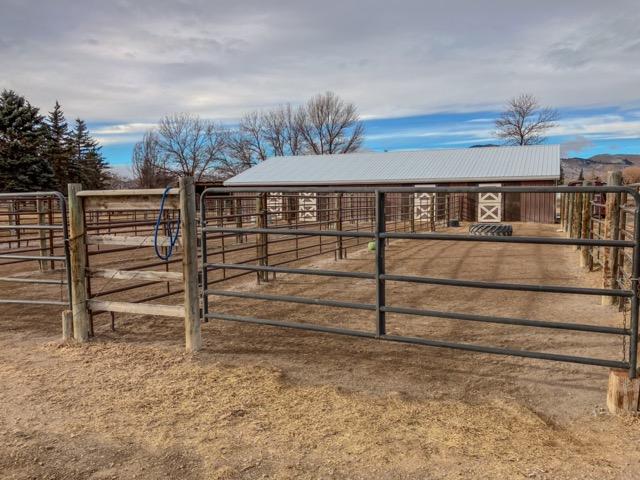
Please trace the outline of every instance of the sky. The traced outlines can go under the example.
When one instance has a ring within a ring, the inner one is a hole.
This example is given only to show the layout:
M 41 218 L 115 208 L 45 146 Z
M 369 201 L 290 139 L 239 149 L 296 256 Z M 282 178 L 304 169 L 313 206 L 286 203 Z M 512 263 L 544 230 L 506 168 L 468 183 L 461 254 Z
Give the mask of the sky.
M 366 127 L 365 149 L 380 150 L 465 147 L 476 143 L 493 143 L 493 122 L 506 100 L 525 91 L 536 96 L 541 103 L 558 109 L 562 117 L 547 141 L 561 144 L 565 155 L 589 156 L 598 153 L 640 153 L 640 8 L 637 0 L 539 0 L 535 2 L 456 0 L 374 0 L 272 1 L 254 0 L 101 0 L 0 0 L 0 88 L 14 89 L 45 111 L 58 99 L 70 120 L 77 116 L 86 119 L 112 165 L 127 165 L 133 144 L 164 115 L 186 111 L 231 125 L 244 113 L 286 103 L 299 104 L 315 94 L 330 90 L 357 105 Z

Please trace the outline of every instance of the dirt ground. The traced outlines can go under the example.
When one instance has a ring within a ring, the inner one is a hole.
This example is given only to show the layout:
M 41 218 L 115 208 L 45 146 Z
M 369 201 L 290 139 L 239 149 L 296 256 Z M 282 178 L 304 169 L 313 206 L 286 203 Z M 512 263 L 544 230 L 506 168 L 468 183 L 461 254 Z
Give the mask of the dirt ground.
M 0 479 L 130 479 L 387 478 L 434 479 L 448 478 L 640 479 L 640 418 L 608 415 L 605 402 L 608 369 L 399 344 L 277 328 L 213 321 L 203 325 L 204 351 L 194 356 L 183 354 L 183 326 L 176 319 L 118 314 L 115 332 L 110 331 L 108 315 L 97 316 L 96 337 L 88 346 L 61 345 L 58 310 L 6 305 L 0 319 Z M 578 266 L 578 254 L 573 247 L 471 243 L 395 241 L 387 249 L 387 272 L 513 282 L 599 286 L 599 272 L 585 274 Z M 623 320 L 616 308 L 601 306 L 599 297 L 512 292 L 388 283 L 387 304 L 442 310 L 605 325 L 621 325 Z M 623 357 L 621 339 L 611 336 L 416 317 L 389 315 L 389 333 L 619 360 Z M 212 297 L 211 311 L 371 330 L 374 318 L 370 312 Z M 278 275 L 276 280 L 259 286 L 248 276 L 218 287 L 367 302 L 374 301 L 372 281 Z M 306 266 L 372 272 L 374 255 L 364 249 L 350 254 L 348 260 L 312 259 Z M 555 226 L 516 225 L 516 235 L 557 235 Z M 32 287 L 5 287 L 5 296 Z

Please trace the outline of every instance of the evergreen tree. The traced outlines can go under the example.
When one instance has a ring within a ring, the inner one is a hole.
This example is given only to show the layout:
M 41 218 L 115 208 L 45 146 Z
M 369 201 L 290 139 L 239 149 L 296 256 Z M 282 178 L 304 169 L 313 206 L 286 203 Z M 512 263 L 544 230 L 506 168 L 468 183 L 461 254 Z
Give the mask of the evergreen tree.
M 103 189 L 108 178 L 108 166 L 101 152 L 101 147 L 96 140 L 91 137 L 85 122 L 77 117 L 75 122 L 75 126 L 70 136 L 69 142 L 72 148 L 72 163 L 77 166 L 78 177 L 76 181 L 82 184 L 85 189 Z
M 74 183 L 79 175 L 77 166 L 73 163 L 71 146 L 69 142 L 69 130 L 61 107 L 58 101 L 56 101 L 53 111 L 49 112 L 47 120 L 48 131 L 47 140 L 46 157 L 52 168 L 56 181 L 58 190 L 65 191 L 68 183 Z
M 46 128 L 38 108 L 31 106 L 25 98 L 10 90 L 3 90 L 0 96 L 0 191 L 21 191 L 50 190 L 54 185 L 54 178 L 50 166 L 43 155 L 46 147 Z

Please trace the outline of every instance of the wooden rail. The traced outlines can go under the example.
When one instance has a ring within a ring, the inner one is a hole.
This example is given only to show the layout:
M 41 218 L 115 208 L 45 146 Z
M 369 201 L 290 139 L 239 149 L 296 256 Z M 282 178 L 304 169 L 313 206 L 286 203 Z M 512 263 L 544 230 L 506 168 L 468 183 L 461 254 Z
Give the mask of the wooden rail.
M 93 268 L 89 266 L 89 256 L 87 246 L 150 247 L 156 245 L 165 249 L 171 244 L 168 236 L 134 235 L 89 233 L 85 220 L 85 212 L 124 210 L 129 211 L 158 210 L 165 189 L 135 190 L 82 191 L 80 185 L 69 185 L 69 201 L 71 224 L 71 265 L 73 289 L 74 338 L 80 342 L 87 342 L 92 332 L 92 313 L 103 312 L 154 315 L 184 318 L 186 351 L 194 352 L 201 349 L 196 233 L 196 202 L 193 178 L 180 178 L 179 188 L 169 190 L 164 200 L 165 210 L 180 210 L 180 230 L 182 250 L 182 272 L 168 272 L 168 262 L 160 262 L 159 265 L 165 265 L 167 271 L 133 269 Z M 184 299 L 183 305 L 170 305 L 151 303 L 96 299 L 114 293 L 131 290 L 150 283 L 181 282 Z M 92 294 L 88 286 L 92 278 L 129 281 L 139 280 L 147 283 L 114 288 Z M 91 232 L 97 230 L 93 223 Z M 107 227 L 113 227 L 110 222 Z

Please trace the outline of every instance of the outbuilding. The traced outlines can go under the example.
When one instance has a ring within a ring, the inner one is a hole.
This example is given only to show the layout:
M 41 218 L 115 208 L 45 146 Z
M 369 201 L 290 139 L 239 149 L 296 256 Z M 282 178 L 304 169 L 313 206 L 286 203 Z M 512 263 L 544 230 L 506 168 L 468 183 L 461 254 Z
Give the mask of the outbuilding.
M 560 150 L 558 145 L 534 145 L 410 151 L 379 152 L 364 152 L 336 155 L 317 155 L 273 157 L 225 181 L 223 185 L 234 187 L 298 187 L 302 193 L 305 187 L 328 186 L 367 186 L 371 187 L 416 186 L 450 187 L 463 186 L 554 186 L 560 181 Z M 515 221 L 545 223 L 554 223 L 556 219 L 556 199 L 554 193 L 462 193 L 447 197 L 447 205 L 456 205 L 459 220 L 486 222 Z M 423 214 L 426 206 L 436 203 L 438 194 L 417 194 L 411 206 L 417 219 Z M 315 209 L 316 201 L 315 197 L 310 205 Z

